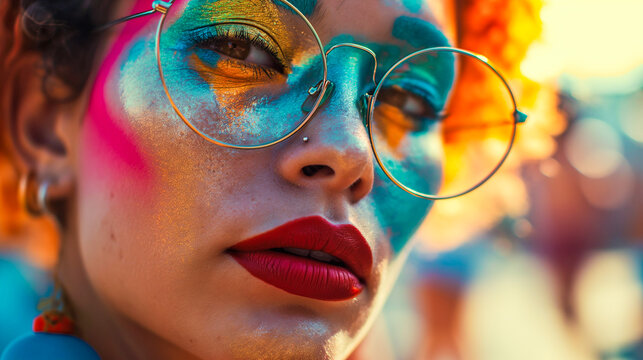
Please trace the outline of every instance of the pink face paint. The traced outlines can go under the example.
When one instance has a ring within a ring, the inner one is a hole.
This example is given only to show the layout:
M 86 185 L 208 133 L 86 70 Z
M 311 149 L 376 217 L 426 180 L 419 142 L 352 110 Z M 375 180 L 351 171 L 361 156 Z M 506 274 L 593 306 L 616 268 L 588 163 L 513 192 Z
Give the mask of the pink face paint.
M 118 76 L 121 55 L 147 25 L 158 19 L 158 15 L 150 15 L 139 19 L 131 20 L 125 23 L 106 30 L 119 32 L 116 40 L 111 44 L 97 74 L 96 80 L 92 87 L 88 109 L 85 121 L 85 135 L 83 147 L 87 154 L 92 154 L 86 160 L 84 166 L 95 171 L 89 171 L 97 176 L 105 176 L 105 171 L 100 169 L 117 169 L 127 171 L 129 175 L 136 176 L 138 180 L 144 180 L 151 175 L 151 169 L 145 158 L 144 142 L 138 138 L 138 134 L 130 128 L 127 116 L 120 105 L 119 95 L 115 84 L 109 80 L 111 76 Z M 150 9 L 150 0 L 139 0 L 127 14 L 133 14 Z M 120 172 L 111 170 L 109 174 Z

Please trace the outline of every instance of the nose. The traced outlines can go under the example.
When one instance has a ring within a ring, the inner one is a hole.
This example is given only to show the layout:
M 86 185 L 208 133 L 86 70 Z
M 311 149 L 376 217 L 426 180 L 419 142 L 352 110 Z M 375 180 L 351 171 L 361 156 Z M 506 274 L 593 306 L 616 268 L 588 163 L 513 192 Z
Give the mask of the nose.
M 363 63 L 369 66 L 367 58 L 355 56 L 334 56 L 328 59 L 329 72 L 328 79 L 335 84 L 335 89 L 323 107 L 319 108 L 304 128 L 287 141 L 279 155 L 277 169 L 282 178 L 299 187 L 322 190 L 327 193 L 344 195 L 350 203 L 356 203 L 366 196 L 372 190 L 374 177 L 374 162 L 367 131 L 363 124 L 361 115 L 357 105 L 359 97 L 364 93 L 359 85 L 364 77 Z

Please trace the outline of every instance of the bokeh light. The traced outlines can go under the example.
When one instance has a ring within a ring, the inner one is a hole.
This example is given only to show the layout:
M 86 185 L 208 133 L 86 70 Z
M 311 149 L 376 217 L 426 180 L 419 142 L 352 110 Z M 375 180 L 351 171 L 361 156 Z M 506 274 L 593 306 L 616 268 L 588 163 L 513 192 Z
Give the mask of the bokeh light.
M 574 300 L 577 306 L 579 315 L 579 325 L 596 347 L 607 351 L 625 346 L 634 342 L 643 337 L 643 285 L 638 277 L 638 260 L 631 254 L 624 251 L 610 251 L 596 256 L 585 263 L 580 272 L 574 295 Z
M 602 120 L 590 118 L 584 118 L 577 121 L 573 124 L 568 138 L 564 150 L 569 161 L 579 172 L 585 176 L 592 178 L 601 178 L 606 177 L 614 173 L 625 160 L 623 156 L 623 147 L 619 135 L 612 127 Z

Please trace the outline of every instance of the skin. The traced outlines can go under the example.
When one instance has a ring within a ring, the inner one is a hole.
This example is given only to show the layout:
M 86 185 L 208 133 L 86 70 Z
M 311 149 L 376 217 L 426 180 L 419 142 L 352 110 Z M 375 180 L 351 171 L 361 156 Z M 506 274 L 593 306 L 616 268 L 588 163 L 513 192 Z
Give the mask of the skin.
M 61 279 L 74 306 L 80 334 L 105 358 L 215 359 L 324 359 L 345 358 L 359 343 L 381 307 L 409 250 L 409 241 L 430 208 L 431 202 L 410 196 L 389 181 L 375 162 L 356 101 L 366 90 L 372 62 L 368 56 L 350 49 L 337 49 L 328 57 L 329 79 L 337 85 L 332 97 L 301 132 L 280 144 L 260 150 L 228 149 L 209 143 L 188 128 L 173 112 L 161 87 L 152 51 L 153 29 L 158 19 L 157 15 L 131 21 L 112 30 L 96 69 L 95 80 L 70 112 L 83 119 L 66 124 L 65 142 L 71 149 L 63 161 L 74 179 L 75 189 L 67 195 L 72 203 L 60 267 Z M 334 223 L 351 223 L 363 233 L 373 252 L 374 269 L 362 293 L 352 300 L 329 302 L 292 295 L 254 278 L 224 251 L 243 240 L 297 218 L 319 214 Z M 418 30 L 439 27 L 450 33 L 453 24 L 436 24 L 432 8 L 412 1 L 382 1 L 365 8 L 360 0 L 293 1 L 308 14 L 324 45 L 347 41 L 366 45 L 378 53 L 380 63 L 391 64 L 399 54 L 407 54 L 421 46 L 443 45 L 444 36 L 437 34 L 431 40 L 419 41 L 416 33 L 399 31 L 418 23 Z M 114 18 L 149 9 L 149 0 L 120 4 Z M 325 170 L 305 177 L 302 167 L 322 164 Z M 230 101 L 224 89 L 211 85 L 219 102 Z M 172 10 L 177 15 L 184 11 L 185 2 L 177 0 Z M 258 126 L 253 114 L 243 114 Z M 304 136 L 311 138 L 305 145 L 300 139 Z

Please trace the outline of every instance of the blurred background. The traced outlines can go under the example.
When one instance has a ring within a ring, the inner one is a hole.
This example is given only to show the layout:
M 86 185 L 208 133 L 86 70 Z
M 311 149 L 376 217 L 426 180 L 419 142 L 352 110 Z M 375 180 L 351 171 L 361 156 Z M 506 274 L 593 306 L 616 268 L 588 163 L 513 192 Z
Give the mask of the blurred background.
M 490 44 L 490 39 L 501 38 L 503 50 L 479 51 L 499 63 L 512 53 L 519 59 L 519 68 L 512 72 L 512 85 L 530 119 L 520 126 L 517 145 L 501 172 L 476 191 L 461 198 L 439 202 L 419 235 L 420 239 L 375 332 L 354 358 L 376 358 L 446 360 L 643 360 L 643 20 L 643 0 L 556 0 L 516 2 L 492 1 L 461 1 L 473 9 L 476 20 L 468 19 L 465 24 L 475 23 L 481 14 L 494 13 L 495 20 L 474 26 L 486 29 L 463 39 L 464 47 L 477 49 L 479 43 Z M 514 49 L 522 43 L 527 44 L 524 53 Z
M 458 0 L 460 47 L 485 54 L 507 75 L 529 119 L 520 125 L 516 146 L 500 172 L 481 188 L 464 197 L 438 202 L 418 234 L 418 244 L 378 322 L 353 359 L 501 360 L 643 360 L 643 115 L 643 0 L 548 0 L 544 1 Z M 46 221 L 34 222 L 19 212 L 6 208 L 0 211 L 0 350 L 16 335 L 29 331 L 31 319 L 37 314 L 36 303 L 52 288 L 47 271 L 55 262 L 58 243 L 54 225 Z M 0 204 L 12 201 L 14 192 L 0 188 Z M 1 160 L 0 177 L 11 171 Z

